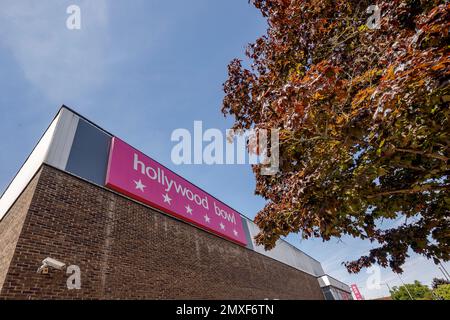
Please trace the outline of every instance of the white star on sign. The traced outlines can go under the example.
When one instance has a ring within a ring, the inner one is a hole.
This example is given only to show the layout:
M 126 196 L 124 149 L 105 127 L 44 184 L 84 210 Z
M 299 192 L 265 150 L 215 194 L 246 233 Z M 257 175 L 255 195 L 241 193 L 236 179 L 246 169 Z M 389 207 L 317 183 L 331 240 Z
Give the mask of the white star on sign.
M 169 203 L 167 204 L 171 205 L 171 202 L 172 200 L 166 192 L 165 196 L 163 193 L 164 201 L 164 203 Z
M 191 209 L 189 205 L 187 205 L 186 207 L 185 205 L 186 211 L 186 213 L 190 213 L 188 214 L 192 215 L 192 207 Z
M 210 223 L 210 219 L 208 215 L 206 215 L 204 216 L 205 222 Z
M 222 223 L 220 223 L 220 226 L 222 230 L 225 230 L 225 225 Z
M 136 186 L 135 188 L 141 190 L 143 192 L 144 192 L 144 188 L 147 186 L 143 185 L 143 184 L 141 180 L 137 181 L 135 181 L 133 182 L 137 185 Z
M 235 230 L 233 230 L 234 235 L 237 237 L 238 236 L 238 232 Z

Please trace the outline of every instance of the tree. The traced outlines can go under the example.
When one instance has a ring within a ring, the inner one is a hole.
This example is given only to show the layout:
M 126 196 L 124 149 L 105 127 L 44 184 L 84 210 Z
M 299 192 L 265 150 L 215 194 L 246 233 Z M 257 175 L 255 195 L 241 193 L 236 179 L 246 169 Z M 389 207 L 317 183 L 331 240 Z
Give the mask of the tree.
M 439 285 L 434 291 L 433 289 L 433 294 L 439 299 L 446 300 L 450 300 L 450 284 L 445 284 L 443 285 Z
M 432 292 L 427 286 L 423 285 L 418 281 L 415 281 L 414 284 L 406 284 L 399 287 L 393 287 L 391 292 L 391 296 L 393 300 L 411 300 L 410 294 L 414 300 L 432 300 Z
M 447 279 L 434 278 L 432 282 L 432 286 L 431 284 L 432 289 L 436 289 L 441 285 L 443 285 L 450 284 L 450 281 L 446 280 Z
M 410 249 L 426 257 L 448 261 L 450 256 L 450 169 L 449 76 L 450 72 L 449 37 L 450 3 L 433 0 L 393 0 L 377 1 L 381 14 L 380 29 L 371 29 L 366 25 L 367 9 L 374 1 L 338 0 L 250 0 L 268 21 L 267 33 L 248 46 L 246 53 L 250 66 L 236 59 L 229 63 L 222 112 L 235 118 L 234 129 L 280 129 L 280 171 L 274 176 L 261 175 L 259 164 L 253 167 L 257 183 L 255 193 L 267 199 L 267 206 L 254 218 L 261 230 L 255 241 L 269 249 L 273 248 L 278 239 L 291 233 L 300 233 L 303 238 L 317 237 L 326 240 L 347 235 L 373 242 L 377 246 L 357 260 L 344 264 L 351 273 L 376 263 L 400 272 Z

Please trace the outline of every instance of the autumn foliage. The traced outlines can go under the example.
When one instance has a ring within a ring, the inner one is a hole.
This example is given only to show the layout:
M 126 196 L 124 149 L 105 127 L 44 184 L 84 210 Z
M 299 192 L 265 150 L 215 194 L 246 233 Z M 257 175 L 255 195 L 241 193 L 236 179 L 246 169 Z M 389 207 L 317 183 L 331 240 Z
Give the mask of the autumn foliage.
M 418 0 L 361 1 L 293 0 L 250 0 L 268 21 L 268 33 L 248 46 L 246 54 L 250 62 L 247 68 L 241 60 L 233 60 L 229 66 L 229 75 L 224 87 L 223 114 L 235 117 L 235 128 L 280 128 L 280 172 L 274 176 L 261 175 L 258 166 L 254 167 L 257 182 L 256 193 L 268 200 L 266 207 L 257 216 L 255 221 L 261 229 L 256 241 L 270 250 L 280 237 L 299 232 L 303 238 L 317 237 L 327 240 L 347 235 L 373 242 L 374 248 L 357 260 L 345 264 L 351 273 L 376 263 L 400 272 L 410 249 L 431 259 L 450 260 L 450 167 L 449 79 L 450 69 L 449 42 L 450 5 L 444 1 Z M 379 30 L 367 27 L 367 8 L 376 2 L 381 12 L 381 24 Z

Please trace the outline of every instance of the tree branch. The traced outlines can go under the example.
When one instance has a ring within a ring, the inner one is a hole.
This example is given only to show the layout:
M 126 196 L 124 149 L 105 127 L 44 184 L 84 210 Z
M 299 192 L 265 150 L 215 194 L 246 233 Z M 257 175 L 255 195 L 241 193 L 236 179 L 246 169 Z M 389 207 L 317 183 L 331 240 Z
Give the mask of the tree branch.
M 421 151 L 409 149 L 395 148 L 396 151 L 407 153 L 423 155 L 423 156 L 431 158 L 438 159 L 445 162 L 449 161 L 449 158 L 446 157 L 442 155 L 437 154 L 427 153 L 423 151 Z
M 438 186 L 426 185 L 420 188 L 410 189 L 405 189 L 397 190 L 382 192 L 372 195 L 367 196 L 368 199 L 371 199 L 382 196 L 386 196 L 398 194 L 411 194 L 418 193 L 431 190 L 442 190 L 449 189 L 450 187 L 449 185 L 442 186 Z

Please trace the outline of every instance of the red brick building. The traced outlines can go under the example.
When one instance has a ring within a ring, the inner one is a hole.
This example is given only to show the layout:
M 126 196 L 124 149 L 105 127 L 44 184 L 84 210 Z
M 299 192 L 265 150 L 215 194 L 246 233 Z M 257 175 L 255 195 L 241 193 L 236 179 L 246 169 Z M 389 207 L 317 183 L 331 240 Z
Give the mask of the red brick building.
M 319 262 L 284 241 L 279 241 L 276 249 L 267 252 L 253 242 L 253 237 L 258 231 L 257 226 L 241 214 L 235 222 L 240 228 L 241 243 L 234 241 L 222 230 L 216 231 L 170 211 L 115 188 L 107 187 L 107 172 L 111 167 L 111 152 L 114 136 L 71 110 L 63 106 L 0 199 L 0 299 L 273 299 L 352 299 L 347 285 L 326 276 Z M 65 265 L 60 267 L 42 262 L 48 257 Z

